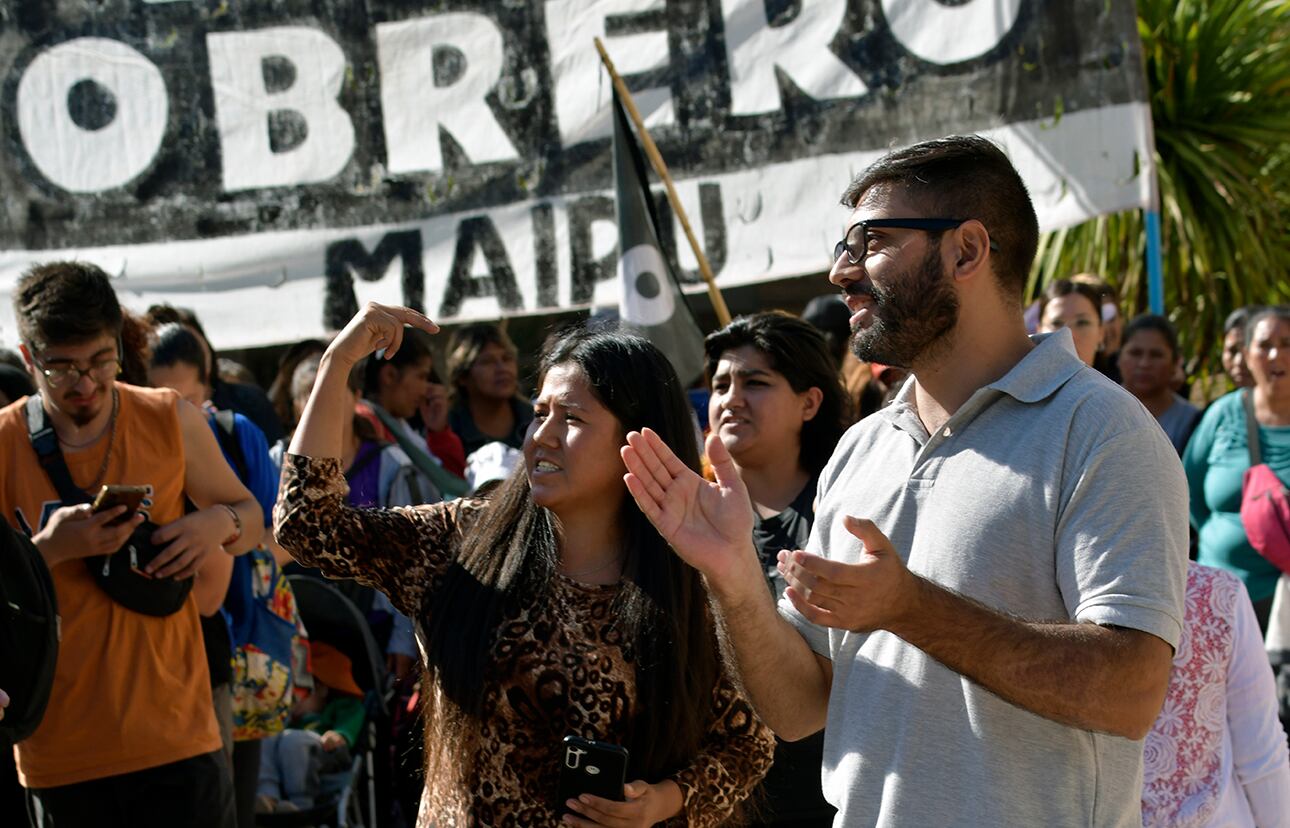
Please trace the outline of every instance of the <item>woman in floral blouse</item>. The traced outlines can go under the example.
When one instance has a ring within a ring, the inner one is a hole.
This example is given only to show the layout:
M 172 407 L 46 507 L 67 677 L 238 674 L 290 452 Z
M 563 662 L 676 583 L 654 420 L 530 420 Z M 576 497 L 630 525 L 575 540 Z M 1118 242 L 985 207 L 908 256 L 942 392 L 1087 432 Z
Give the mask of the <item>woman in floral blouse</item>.
M 380 348 L 396 352 L 408 323 L 433 333 L 438 328 L 416 311 L 369 303 L 329 347 L 286 462 L 274 523 L 278 541 L 302 563 L 382 589 L 398 609 L 417 621 L 426 656 L 427 781 L 417 825 L 650 825 L 664 821 L 701 826 L 722 824 L 756 786 L 771 762 L 774 739 L 733 684 L 720 658 L 700 575 L 674 555 L 627 495 L 619 451 L 627 431 L 648 427 L 659 433 L 695 469 L 699 465 L 694 431 L 679 381 L 666 359 L 645 340 L 615 332 L 574 331 L 551 341 L 543 360 L 532 422 L 523 444 L 524 464 L 486 500 L 467 500 L 410 508 L 366 510 L 347 507 L 339 459 L 346 374 L 355 362 Z M 629 749 L 628 780 L 621 803 L 589 796 L 557 802 L 561 741 L 567 734 L 614 743 Z

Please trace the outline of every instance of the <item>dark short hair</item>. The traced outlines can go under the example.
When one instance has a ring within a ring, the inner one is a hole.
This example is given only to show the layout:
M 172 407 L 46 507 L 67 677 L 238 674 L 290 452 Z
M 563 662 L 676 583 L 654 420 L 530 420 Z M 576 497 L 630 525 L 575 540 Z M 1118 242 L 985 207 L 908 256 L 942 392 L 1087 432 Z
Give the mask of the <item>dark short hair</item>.
M 1290 323 L 1290 305 L 1271 305 L 1256 308 L 1251 313 L 1246 325 L 1244 333 L 1244 341 L 1247 349 L 1252 342 L 1253 333 L 1259 322 L 1269 318 L 1278 320 L 1283 322 Z
M 1041 321 L 1043 312 L 1049 302 L 1069 295 L 1080 295 L 1090 302 L 1100 327 L 1102 323 L 1101 311 L 1102 305 L 1101 294 L 1097 288 L 1085 282 L 1066 279 L 1058 279 L 1049 283 L 1044 292 L 1043 299 L 1040 307 Z M 1121 340 L 1127 340 L 1127 330 Z
M 807 322 L 781 311 L 771 311 L 737 318 L 725 327 L 707 336 L 704 343 L 706 374 L 709 388 L 723 353 L 749 345 L 765 355 L 772 369 L 784 376 L 794 391 L 800 394 L 815 386 L 822 391 L 822 400 L 816 416 L 802 425 L 799 463 L 812 474 L 820 473 L 846 428 L 849 412 L 837 369 L 822 334 Z
M 156 331 L 150 361 L 151 367 L 167 367 L 179 364 L 187 364 L 196 368 L 199 382 L 205 383 L 208 379 L 206 367 L 205 352 L 197 336 L 187 325 L 177 322 L 162 324 Z
M 24 341 L 39 348 L 82 343 L 104 335 L 119 337 L 123 322 L 122 310 L 108 277 L 97 265 L 76 261 L 58 261 L 33 266 L 19 278 L 14 295 L 14 309 L 20 336 Z
M 1177 331 L 1167 318 L 1154 314 L 1142 314 L 1135 318 L 1125 327 L 1122 337 L 1122 342 L 1125 346 L 1136 333 L 1143 331 L 1156 331 L 1163 336 L 1171 352 L 1172 357 L 1176 359 L 1179 354 L 1179 349 Z
M 1003 151 L 993 142 L 974 134 L 941 138 L 891 152 L 873 164 L 851 183 L 843 197 L 842 204 L 854 210 L 866 192 L 878 185 L 889 185 L 910 198 L 925 218 L 979 219 L 998 248 L 992 255 L 995 276 L 1007 295 L 1020 302 L 1038 245 L 1038 221 L 1025 184 Z

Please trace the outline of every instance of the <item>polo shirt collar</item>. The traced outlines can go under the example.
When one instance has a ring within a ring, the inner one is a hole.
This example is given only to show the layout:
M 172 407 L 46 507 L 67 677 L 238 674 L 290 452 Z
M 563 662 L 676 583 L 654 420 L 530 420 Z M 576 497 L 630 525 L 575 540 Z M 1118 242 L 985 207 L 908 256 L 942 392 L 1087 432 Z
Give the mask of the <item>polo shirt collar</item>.
M 1033 404 L 1048 398 L 1059 389 L 1085 365 L 1078 357 L 1071 332 L 1066 328 L 1054 333 L 1031 335 L 1035 347 L 1004 376 L 992 383 L 976 391 L 960 410 L 971 412 L 979 406 L 984 398 L 993 397 L 998 393 L 1010 396 L 1023 404 Z M 886 419 L 898 427 L 916 434 L 926 434 L 917 415 L 914 392 L 915 381 L 912 375 L 904 384 L 890 405 L 878 412 Z
M 1006 394 L 1023 403 L 1034 403 L 1042 401 L 1055 393 L 1085 365 L 1078 357 L 1070 330 L 1064 328 L 1053 333 L 1032 335 L 1035 347 L 1003 377 L 985 387 Z

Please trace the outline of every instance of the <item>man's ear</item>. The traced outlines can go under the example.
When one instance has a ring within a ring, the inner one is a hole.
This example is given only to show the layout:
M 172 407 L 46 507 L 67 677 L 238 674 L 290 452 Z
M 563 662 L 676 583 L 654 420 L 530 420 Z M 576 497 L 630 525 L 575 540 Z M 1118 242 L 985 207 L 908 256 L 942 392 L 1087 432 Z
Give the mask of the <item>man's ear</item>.
M 27 372 L 35 379 L 37 375 L 37 369 L 32 355 L 26 343 L 24 342 L 19 342 L 18 347 L 20 353 L 24 361 Z
M 972 219 L 965 222 L 954 231 L 957 244 L 957 255 L 954 264 L 954 274 L 956 279 L 969 279 L 985 267 L 991 253 L 989 233 L 979 220 Z

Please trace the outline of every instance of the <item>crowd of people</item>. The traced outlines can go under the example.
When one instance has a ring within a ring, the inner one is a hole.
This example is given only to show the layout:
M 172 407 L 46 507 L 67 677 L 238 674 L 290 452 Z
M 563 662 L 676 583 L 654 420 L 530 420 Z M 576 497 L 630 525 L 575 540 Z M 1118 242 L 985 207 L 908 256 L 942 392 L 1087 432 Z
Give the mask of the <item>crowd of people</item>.
M 465 324 L 446 337 L 418 311 L 370 303 L 336 336 L 286 347 L 269 390 L 214 350 L 193 311 L 160 305 L 139 316 L 123 309 L 97 266 L 60 261 L 31 268 L 15 289 L 19 352 L 0 368 L 0 503 L 10 530 L 30 538 L 53 574 L 63 626 L 48 708 L 36 731 L 16 745 L 4 806 L 37 828 L 172 825 L 242 828 L 326 803 L 364 750 L 375 757 L 380 825 L 907 825 L 1290 826 L 1290 665 L 1290 522 L 1279 547 L 1251 523 L 1250 470 L 1290 482 L 1290 307 L 1241 308 L 1226 323 L 1221 361 L 1233 390 L 1202 408 L 1191 402 L 1176 330 L 1162 315 L 1121 321 L 1115 294 L 1092 273 L 1054 281 L 1029 309 L 1021 302 L 1039 234 L 1022 180 L 1000 149 L 977 137 L 950 137 L 890 153 L 849 184 L 843 200 L 851 212 L 828 279 L 838 292 L 812 300 L 801 316 L 773 310 L 738 318 L 708 336 L 699 395 L 650 341 L 611 325 L 584 323 L 551 331 L 528 385 L 516 347 L 498 324 Z M 354 607 L 385 660 L 385 684 L 366 687 L 360 664 L 308 624 L 288 576 L 328 579 Z M 559 797 L 566 736 L 626 749 L 622 792 Z M 148 487 L 140 509 L 88 505 L 102 483 Z

